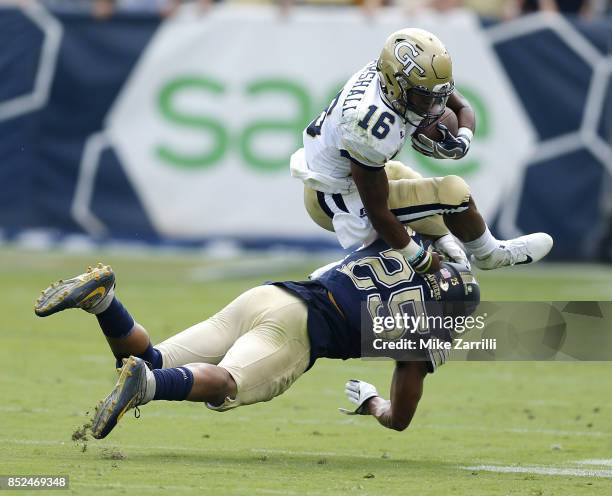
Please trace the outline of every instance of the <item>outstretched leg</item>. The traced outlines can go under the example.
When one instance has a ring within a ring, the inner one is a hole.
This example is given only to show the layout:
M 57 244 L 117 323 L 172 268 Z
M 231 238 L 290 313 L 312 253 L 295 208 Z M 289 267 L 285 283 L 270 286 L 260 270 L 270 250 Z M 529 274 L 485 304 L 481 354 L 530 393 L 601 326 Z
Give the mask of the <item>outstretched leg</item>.
M 472 260 L 480 269 L 491 269 L 506 266 L 536 262 L 549 253 L 553 243 L 552 238 L 547 233 L 536 233 L 505 241 L 497 240 L 491 233 L 484 219 L 478 210 L 468 185 L 462 178 L 453 175 L 434 178 L 409 177 L 406 173 L 409 169 L 397 162 L 389 162 L 388 166 L 399 170 L 399 179 L 389 181 L 389 207 L 399 220 L 413 227 L 418 233 L 429 234 L 420 223 L 429 222 L 426 226 L 430 231 L 434 227 L 438 229 L 440 216 L 449 231 L 462 242 L 465 248 L 472 256 Z M 438 231 L 434 233 L 443 236 L 443 231 Z
M 152 346 L 148 333 L 144 327 L 136 322 L 115 295 L 115 275 L 111 267 L 99 263 L 95 268 L 89 267 L 86 272 L 68 280 L 60 280 L 54 283 L 42 292 L 35 305 L 35 312 L 38 316 L 45 317 L 70 308 L 79 308 L 95 315 L 119 366 L 122 359 L 133 355 L 142 359 L 150 364 L 152 368 L 161 368 L 162 364 L 161 353 Z
M 436 241 L 436 248 L 450 255 L 458 262 L 465 257 L 448 231 L 461 241 L 465 249 L 472 257 L 473 263 L 482 269 L 492 269 L 505 266 L 537 262 L 552 249 L 553 239 L 546 233 L 536 233 L 505 241 L 497 240 L 490 232 L 472 197 L 469 186 L 461 177 L 453 175 L 440 177 L 426 178 L 398 161 L 389 161 L 386 165 L 389 188 L 388 206 L 393 214 L 404 224 Z M 340 212 L 349 213 L 358 217 L 363 216 L 363 206 L 359 193 L 355 191 L 344 195 L 337 194 L 333 195 L 317 192 L 305 187 L 305 205 L 310 216 L 318 225 L 333 232 L 332 218 Z M 366 244 L 374 239 L 369 237 L 365 240 Z
M 138 357 L 130 356 L 123 364 L 118 381 L 112 391 L 97 407 L 92 422 L 91 430 L 94 437 L 98 439 L 106 437 L 116 425 L 125 412 L 154 400 L 207 402 L 220 405 L 229 397 L 236 395 L 236 384 L 227 370 L 215 365 L 199 363 L 173 368 L 150 370 L 144 361 Z
M 472 197 L 470 197 L 468 208 L 461 212 L 444 214 L 444 221 L 453 235 L 461 241 L 468 252 L 472 254 L 472 261 L 477 267 L 486 270 L 507 266 L 526 264 L 536 262 L 548 254 L 553 245 L 552 237 L 545 233 L 535 233 L 508 240 L 497 240 L 491 233 L 486 223 L 478 210 Z
M 307 306 L 302 300 L 282 289 L 274 286 L 263 286 L 253 289 L 239 297 L 213 318 L 218 318 L 239 335 L 218 365 L 200 362 L 150 371 L 141 359 L 132 356 L 125 361 L 116 386 L 97 408 L 92 425 L 92 433 L 97 439 L 107 436 L 125 412 L 153 400 L 164 400 L 205 402 L 209 408 L 223 411 L 243 405 L 269 400 L 282 393 L 306 370 L 310 362 L 310 345 L 307 329 Z M 205 350 L 207 333 L 214 328 L 205 326 L 199 329 L 194 326 L 191 333 L 183 332 L 174 337 L 183 339 L 166 342 L 165 349 L 181 348 L 199 331 L 199 338 L 191 345 L 192 349 L 186 356 L 210 353 Z M 169 360 L 177 360 L 182 355 L 173 355 Z M 217 328 L 216 332 L 224 333 L 224 328 Z

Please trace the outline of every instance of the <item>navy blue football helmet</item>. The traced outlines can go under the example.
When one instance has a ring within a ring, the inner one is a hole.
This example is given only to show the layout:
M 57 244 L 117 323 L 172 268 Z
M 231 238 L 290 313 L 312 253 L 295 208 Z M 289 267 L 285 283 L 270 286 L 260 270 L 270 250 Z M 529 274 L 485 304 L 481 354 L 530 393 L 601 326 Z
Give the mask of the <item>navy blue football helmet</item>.
M 441 263 L 441 267 L 438 272 L 424 275 L 432 291 L 433 300 L 443 302 L 443 311 L 444 315 L 457 316 L 467 316 L 472 314 L 476 309 L 480 301 L 480 291 L 478 282 L 472 272 L 466 267 L 457 263 L 445 261 Z

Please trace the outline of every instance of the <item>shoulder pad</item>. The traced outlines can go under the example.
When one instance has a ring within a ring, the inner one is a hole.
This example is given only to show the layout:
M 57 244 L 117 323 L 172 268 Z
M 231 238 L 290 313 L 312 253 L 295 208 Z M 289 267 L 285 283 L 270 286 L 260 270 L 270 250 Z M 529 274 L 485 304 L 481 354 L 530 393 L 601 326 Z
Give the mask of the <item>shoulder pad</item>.
M 365 130 L 360 124 L 366 117 L 369 107 L 355 109 L 346 113 L 341 122 L 340 127 L 341 142 L 343 147 L 351 157 L 369 167 L 381 167 L 395 156 L 402 145 L 403 141 L 402 131 L 403 123 L 398 124 L 399 117 L 388 112 L 389 117 L 385 117 L 384 124 L 388 126 L 388 132 L 381 138 L 374 135 L 371 130 L 384 111 L 377 111 L 371 118 L 368 126 Z

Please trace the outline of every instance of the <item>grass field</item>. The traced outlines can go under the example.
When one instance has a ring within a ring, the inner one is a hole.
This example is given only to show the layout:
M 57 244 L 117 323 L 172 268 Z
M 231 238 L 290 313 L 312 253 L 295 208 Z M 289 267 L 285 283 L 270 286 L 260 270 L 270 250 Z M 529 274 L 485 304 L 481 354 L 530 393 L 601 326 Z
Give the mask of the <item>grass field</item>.
M 271 402 L 220 414 L 197 404 L 160 402 L 144 407 L 140 420 L 128 415 L 107 440 L 76 444 L 71 441 L 71 433 L 86 420 L 86 412 L 111 389 L 115 379 L 114 362 L 93 317 L 77 310 L 42 319 L 35 317 L 31 308 L 39 291 L 53 280 L 81 272 L 85 266 L 100 259 L 113 265 L 118 275 L 118 294 L 134 316 L 149 329 L 154 342 L 207 317 L 240 292 L 267 279 L 302 279 L 317 263 L 287 259 L 280 270 L 269 257 L 235 263 L 230 260 L 207 261 L 193 254 L 184 256 L 68 255 L 1 249 L 0 254 L 0 392 L 0 474 L 69 474 L 71 492 L 82 494 L 290 494 L 332 495 L 345 493 L 438 495 L 612 495 L 612 363 L 449 363 L 426 380 L 425 393 L 411 427 L 401 434 L 381 428 L 371 417 L 347 418 L 337 413 L 338 406 L 348 406 L 342 390 L 347 378 L 363 378 L 387 392 L 392 363 L 322 360 L 287 393 Z M 612 299 L 612 268 L 556 265 L 486 273 L 481 278 L 483 298 L 501 300 Z

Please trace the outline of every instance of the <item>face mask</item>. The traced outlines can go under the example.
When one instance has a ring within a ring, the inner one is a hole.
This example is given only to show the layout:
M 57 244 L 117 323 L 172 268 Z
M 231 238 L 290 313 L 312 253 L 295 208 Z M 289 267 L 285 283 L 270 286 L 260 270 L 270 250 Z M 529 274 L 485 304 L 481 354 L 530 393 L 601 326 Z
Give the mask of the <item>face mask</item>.
M 414 112 L 413 112 L 409 110 L 405 113 L 405 119 L 412 125 L 416 127 L 418 127 L 423 120 L 423 117 L 420 116 Z

